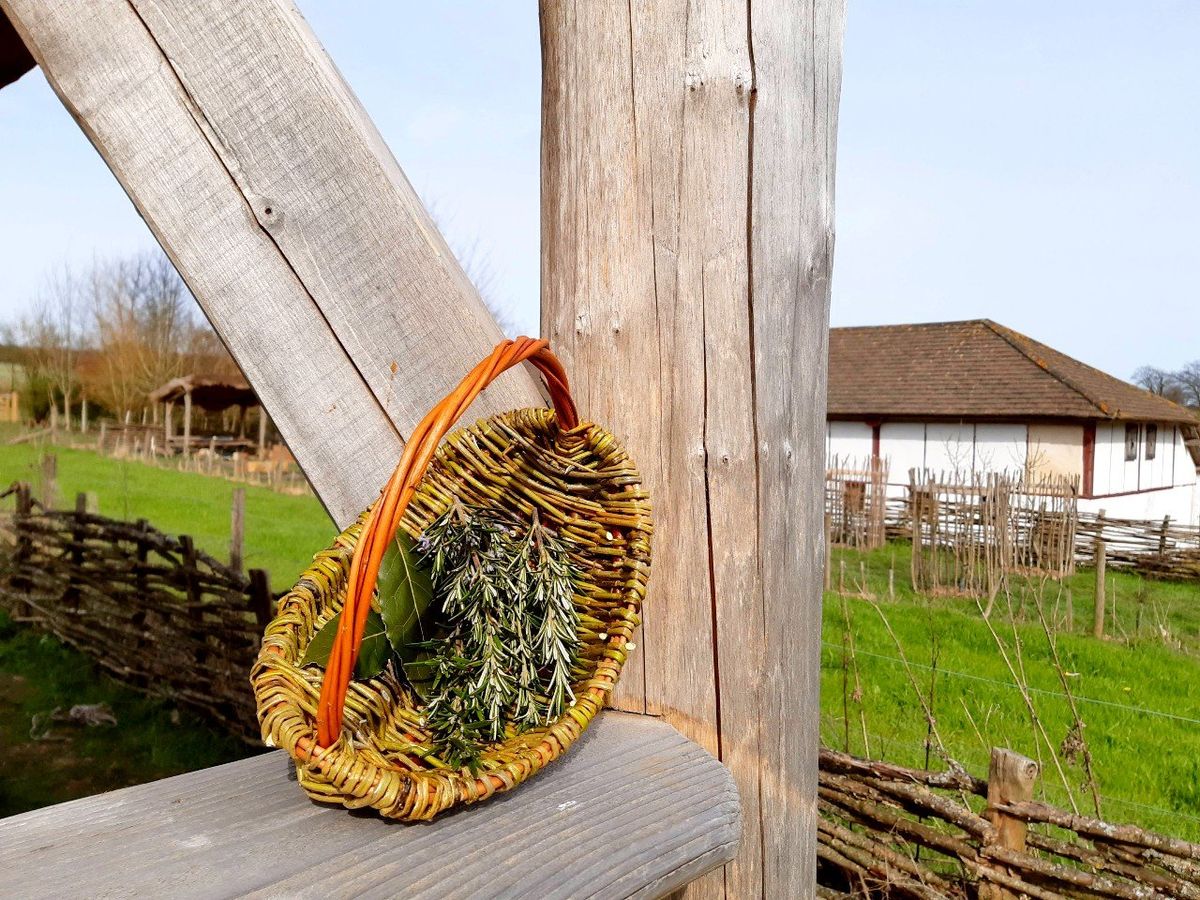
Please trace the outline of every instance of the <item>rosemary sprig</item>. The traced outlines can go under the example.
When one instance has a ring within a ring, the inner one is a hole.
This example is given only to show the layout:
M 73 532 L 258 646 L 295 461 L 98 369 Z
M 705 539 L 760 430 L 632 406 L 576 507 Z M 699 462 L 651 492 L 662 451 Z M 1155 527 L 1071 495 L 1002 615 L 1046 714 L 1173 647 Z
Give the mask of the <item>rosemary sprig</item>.
M 443 640 L 432 645 L 433 684 L 426 710 L 426 724 L 443 757 L 453 765 L 475 767 L 483 744 L 503 739 L 508 721 L 520 730 L 551 723 L 573 699 L 569 676 L 577 655 L 579 616 L 572 599 L 575 576 L 564 542 L 542 525 L 536 514 L 531 525 L 522 532 L 484 511 L 456 504 L 428 527 L 417 548 L 430 566 L 435 593 L 440 601 L 448 632 Z

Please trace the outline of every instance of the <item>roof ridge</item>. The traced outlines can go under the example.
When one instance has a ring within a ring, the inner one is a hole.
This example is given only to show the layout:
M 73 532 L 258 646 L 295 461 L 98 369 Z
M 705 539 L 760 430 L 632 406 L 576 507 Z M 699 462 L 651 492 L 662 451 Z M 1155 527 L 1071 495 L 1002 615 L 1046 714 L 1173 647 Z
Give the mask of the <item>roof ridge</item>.
M 1000 324 L 990 319 L 985 318 L 977 321 L 1015 349 L 1036 366 L 1082 397 L 1105 416 L 1110 418 L 1114 417 L 1114 413 L 1102 399 L 1095 398 L 1047 360 L 1037 357 L 1018 341 L 1013 339 L 1013 335 L 1033 344 L 1053 349 L 1021 333 Z M 1088 367 L 1107 377 L 1113 377 L 1093 367 Z M 1082 365 L 1088 365 L 1077 360 Z

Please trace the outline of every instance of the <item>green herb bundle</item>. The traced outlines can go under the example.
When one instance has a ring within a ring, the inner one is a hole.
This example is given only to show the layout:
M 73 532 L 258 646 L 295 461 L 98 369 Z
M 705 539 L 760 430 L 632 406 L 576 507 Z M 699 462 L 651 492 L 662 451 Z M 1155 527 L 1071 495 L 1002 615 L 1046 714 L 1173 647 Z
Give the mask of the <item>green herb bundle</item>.
M 426 701 L 425 722 L 439 756 L 450 765 L 476 767 L 483 745 L 503 739 L 509 722 L 519 731 L 552 723 L 574 699 L 570 677 L 579 652 L 579 616 L 573 601 L 575 574 L 564 541 L 542 525 L 535 511 L 529 526 L 516 526 L 490 512 L 456 503 L 430 525 L 415 546 L 402 531 L 382 559 L 378 583 L 380 612 L 370 611 L 354 674 L 361 680 L 379 675 L 391 656 L 393 666 Z M 315 635 L 301 664 L 327 665 L 341 613 L 337 614 Z
M 426 724 L 445 759 L 453 765 L 472 765 L 483 743 L 503 739 L 506 720 L 520 729 L 551 723 L 573 699 L 570 674 L 578 652 L 578 614 L 572 601 L 574 574 L 563 542 L 541 524 L 536 515 L 527 529 L 519 529 L 483 511 L 456 504 L 428 528 L 417 548 L 430 567 L 436 597 L 441 601 L 446 637 L 426 645 L 431 651 L 432 688 L 427 701 Z

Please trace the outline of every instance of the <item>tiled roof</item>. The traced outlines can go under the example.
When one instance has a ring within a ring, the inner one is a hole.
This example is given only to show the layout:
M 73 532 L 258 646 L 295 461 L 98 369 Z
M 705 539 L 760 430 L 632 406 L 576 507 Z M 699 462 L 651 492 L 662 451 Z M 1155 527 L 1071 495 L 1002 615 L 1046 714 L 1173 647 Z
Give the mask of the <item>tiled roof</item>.
M 1124 419 L 1196 423 L 1198 418 L 1182 406 L 1122 381 L 988 319 L 957 322 L 887 326 L 836 328 L 830 332 L 829 415 L 837 417 L 911 417 Z

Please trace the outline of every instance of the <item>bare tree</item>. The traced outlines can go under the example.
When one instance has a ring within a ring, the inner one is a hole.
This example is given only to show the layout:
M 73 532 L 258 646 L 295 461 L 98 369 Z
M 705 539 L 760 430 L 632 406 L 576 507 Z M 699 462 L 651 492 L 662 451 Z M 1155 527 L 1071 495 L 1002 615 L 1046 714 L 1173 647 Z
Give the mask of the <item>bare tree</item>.
M 1162 396 L 1166 396 L 1168 389 L 1173 385 L 1173 374 L 1166 370 L 1147 365 L 1139 367 L 1132 375 L 1133 382 L 1151 393 Z
M 44 393 L 50 409 L 58 410 L 60 401 L 63 420 L 69 423 L 70 411 L 79 394 L 78 361 L 85 342 L 86 328 L 86 309 L 79 281 L 67 266 L 63 266 L 48 275 L 27 311 L 5 330 L 6 340 L 19 346 L 29 382 Z
M 91 304 L 97 342 L 95 361 L 88 374 L 102 402 L 119 415 L 142 408 L 148 392 L 170 380 L 199 369 L 210 375 L 236 376 L 237 369 L 203 316 L 174 267 L 160 250 L 94 267 L 91 279 Z
M 1200 360 L 1195 360 L 1172 374 L 1174 386 L 1180 394 L 1180 402 L 1195 408 L 1200 408 Z

